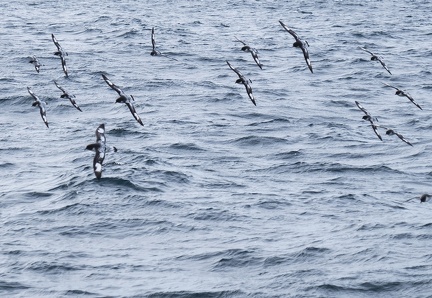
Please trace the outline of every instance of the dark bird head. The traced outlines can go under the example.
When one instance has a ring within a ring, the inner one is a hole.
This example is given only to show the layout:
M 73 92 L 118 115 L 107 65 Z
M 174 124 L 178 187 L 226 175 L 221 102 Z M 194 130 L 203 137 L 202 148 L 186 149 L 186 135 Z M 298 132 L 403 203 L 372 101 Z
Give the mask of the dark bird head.
M 297 41 L 293 43 L 293 47 L 301 47 L 302 45 L 303 44 L 299 41 Z
M 402 95 L 403 92 L 400 90 L 398 90 L 394 93 L 397 95 Z
M 249 51 L 250 51 L 250 47 L 246 45 L 247 46 L 243 46 L 241 49 L 241 50 L 246 52 Z
M 91 144 L 87 145 L 85 149 L 88 150 L 93 151 L 97 149 L 100 145 L 101 144 L 95 143 L 93 144 Z
M 420 202 L 426 202 L 429 197 L 430 199 L 431 195 L 427 194 L 423 194 L 420 198 Z
M 379 60 L 378 59 L 378 57 L 374 55 L 371 57 L 372 62 L 373 61 Z
M 395 134 L 394 130 L 390 129 L 389 128 L 386 132 L 387 135 L 394 135 Z
M 239 84 L 243 84 L 244 82 L 244 80 L 240 78 L 236 80 L 236 83 Z
M 371 117 L 372 116 L 366 115 L 365 115 L 361 118 L 364 120 L 368 121 L 372 120 Z

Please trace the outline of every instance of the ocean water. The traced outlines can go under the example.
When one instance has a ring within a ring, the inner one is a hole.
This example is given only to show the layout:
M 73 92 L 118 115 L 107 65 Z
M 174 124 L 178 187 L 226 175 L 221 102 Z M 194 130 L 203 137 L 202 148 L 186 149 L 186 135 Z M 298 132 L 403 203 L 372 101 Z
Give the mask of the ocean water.
M 431 131 L 432 3 L 428 1 L 359 1 L 355 0 L 325 1 L 49 1 L 4 1 L 0 21 L 0 104 L 0 297 L 432 297 L 432 203 L 419 203 L 420 195 L 432 192 L 432 156 Z M 92 165 L 94 154 L 84 148 L 95 141 L 95 129 L 105 123 L 107 143 L 119 152 L 107 152 L 100 181 L 94 176 Z M 125 105 L 114 103 L 118 95 L 102 80 L 103 73 L 135 99 L 134 105 L 145 126 L 138 125 Z M 291 46 L 295 39 L 279 25 L 279 19 L 308 41 L 314 74 L 308 70 L 300 49 Z M 243 86 L 235 83 L 237 76 L 226 64 L 227 60 L 250 80 L 258 106 L 252 105 Z M 50 129 L 46 128 L 26 87 L 48 103 L 47 113 Z M 50 34 L 54 34 L 66 52 L 69 77 L 65 77 Z M 354 101 L 358 101 L 376 119 L 383 142 L 378 139 Z M 264 69 L 258 68 L 249 53 L 242 52 L 238 37 L 257 49 Z M 76 110 L 54 85 L 53 79 L 74 96 L 83 113 Z M 424 110 L 420 109 L 383 83 L 406 89 Z M 359 47 L 364 47 L 383 57 L 391 75 Z M 165 56 L 151 56 L 150 28 L 155 27 L 156 46 Z M 402 134 L 413 146 L 384 133 L 387 126 Z M 42 65 L 38 74 L 28 60 L 35 54 Z

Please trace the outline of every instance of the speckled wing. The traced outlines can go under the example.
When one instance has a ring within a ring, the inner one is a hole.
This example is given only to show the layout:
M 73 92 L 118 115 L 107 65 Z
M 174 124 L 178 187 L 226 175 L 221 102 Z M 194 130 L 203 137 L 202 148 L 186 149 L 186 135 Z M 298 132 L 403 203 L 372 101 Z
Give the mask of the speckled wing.
M 96 137 L 98 146 L 95 146 L 95 156 L 93 162 L 93 164 L 94 172 L 97 178 L 100 179 L 102 175 L 102 165 L 105 157 L 106 147 L 105 126 L 106 125 L 102 124 L 96 129 Z
M 152 27 L 151 35 L 151 39 L 153 51 L 155 51 L 156 44 L 155 42 L 155 38 L 154 27 Z
M 143 123 L 141 119 L 137 113 L 133 104 L 131 103 L 133 102 L 127 101 L 125 104 L 127 105 L 131 113 L 138 123 L 143 126 Z M 133 96 L 130 97 L 134 100 Z
M 226 62 L 230 68 L 232 70 L 237 74 L 240 79 L 244 80 L 244 77 L 238 69 L 233 67 L 227 60 Z
M 279 20 L 279 22 L 284 29 L 295 38 L 296 41 L 300 41 L 301 42 L 300 38 L 299 37 L 293 30 L 286 26 L 283 22 Z
M 107 75 L 102 74 L 102 76 L 104 80 L 108 85 L 110 87 L 114 90 L 121 96 L 125 96 L 124 92 L 117 86 L 109 80 L 106 76 Z

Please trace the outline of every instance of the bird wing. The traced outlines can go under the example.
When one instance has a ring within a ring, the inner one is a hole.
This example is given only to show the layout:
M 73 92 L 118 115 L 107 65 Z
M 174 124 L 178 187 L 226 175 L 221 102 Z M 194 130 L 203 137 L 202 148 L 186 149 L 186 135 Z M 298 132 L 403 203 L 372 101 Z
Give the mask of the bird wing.
M 105 81 L 108 85 L 110 87 L 117 92 L 120 96 L 124 95 L 123 91 L 117 86 L 113 83 L 103 74 L 102 75 L 102 76 Z
M 66 89 L 64 89 L 59 85 L 58 84 L 54 79 L 54 82 L 57 88 L 61 90 L 64 94 L 66 94 L 68 93 L 64 90 Z
M 137 113 L 133 104 L 131 104 L 133 103 L 129 101 L 127 102 L 126 103 L 126 104 L 128 107 L 130 111 L 133 116 L 137 121 L 139 124 L 143 126 L 143 123 L 141 119 Z
M 413 146 L 412 144 L 403 137 L 404 136 L 396 132 L 395 133 L 398 137 L 400 139 L 407 144 L 411 146 Z
M 396 90 L 401 91 L 399 88 L 393 86 L 386 83 L 383 83 L 384 85 L 392 88 Z
M 156 46 L 155 40 L 154 27 L 152 27 L 151 38 L 153 50 L 155 50 L 155 46 Z
M 306 62 L 308 67 L 313 74 L 313 71 L 308 51 L 305 45 L 303 44 L 301 47 L 304 57 L 304 58 Z
M 240 79 L 244 79 L 244 77 L 238 69 L 233 67 L 227 60 L 226 62 L 231 69 L 238 75 Z
M 364 48 L 360 47 L 359 46 L 360 49 L 368 53 L 373 56 L 376 56 L 374 53 Z
M 63 51 L 62 48 L 57 40 L 54 35 L 53 33 L 52 35 L 52 39 L 57 48 L 59 52 L 62 52 Z
M 28 93 L 33 97 L 35 101 L 40 102 L 40 100 L 33 92 L 30 87 L 27 87 Z
M 355 101 L 356 104 L 359 109 L 364 112 L 367 116 L 371 116 L 363 106 L 362 107 L 358 101 Z
M 255 62 L 260 68 L 261 69 L 262 69 L 262 65 L 260 61 L 259 60 L 257 50 L 252 48 L 251 50 L 251 54 Z
M 293 36 L 296 40 L 296 41 L 300 41 L 300 38 L 299 37 L 293 30 L 286 26 L 283 22 L 279 20 L 279 22 L 284 29 Z
M 234 36 L 238 42 L 241 42 L 244 46 L 248 45 L 246 43 L 241 40 L 240 40 L 235 36 Z

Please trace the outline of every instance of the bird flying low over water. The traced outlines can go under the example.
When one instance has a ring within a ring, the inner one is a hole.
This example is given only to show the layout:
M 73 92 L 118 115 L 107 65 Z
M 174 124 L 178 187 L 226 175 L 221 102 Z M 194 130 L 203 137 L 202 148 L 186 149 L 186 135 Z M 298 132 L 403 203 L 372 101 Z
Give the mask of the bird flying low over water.
M 425 194 L 421 195 L 420 199 L 420 203 L 427 202 L 431 199 L 429 198 L 432 198 L 432 195 L 428 194 Z M 416 198 L 412 198 L 407 200 L 406 201 L 406 202 L 410 201 L 414 199 L 418 199 Z
M 309 57 L 309 53 L 307 49 L 307 48 L 309 45 L 307 41 L 305 41 L 301 40 L 299 36 L 291 29 L 285 25 L 282 21 L 279 20 L 279 22 L 284 29 L 295 38 L 295 42 L 293 43 L 293 47 L 297 47 L 301 48 L 302 52 L 303 52 L 304 58 L 311 73 L 313 73 L 312 65 Z
M 235 37 L 237 41 L 242 43 L 243 45 L 244 46 L 240 49 L 245 52 L 250 52 L 256 64 L 262 69 L 262 65 L 263 66 L 259 60 L 258 55 L 258 51 L 254 48 L 251 47 L 244 42 L 240 40 L 236 37 Z
M 378 56 L 372 52 L 364 48 L 360 47 L 358 47 L 362 50 L 370 54 L 371 56 L 371 60 L 374 61 L 379 61 L 382 66 L 388 73 L 392 75 L 392 74 L 384 62 L 382 57 Z
M 386 128 L 386 134 L 389 135 L 395 135 L 401 140 L 407 144 L 411 146 L 413 146 L 410 142 L 406 140 L 403 136 L 392 129 Z
M 82 112 L 82 111 L 74 99 L 76 97 L 73 95 L 71 95 L 65 91 L 62 87 L 58 85 L 56 81 L 54 81 L 54 82 L 58 89 L 59 89 L 64 93 L 59 97 L 69 99 L 73 106 L 77 109 Z
M 106 151 L 106 149 L 105 124 L 101 124 L 96 130 L 96 143 L 93 143 L 86 146 L 86 149 L 89 150 L 95 151 L 95 156 L 93 162 L 93 167 L 95 175 L 97 179 L 100 179 L 102 175 L 102 164 L 104 160 Z
M 55 37 L 53 33 L 52 35 L 52 39 L 57 48 L 57 52 L 54 53 L 54 55 L 56 55 L 60 57 L 62 65 L 62 68 L 64 72 L 66 77 L 68 77 L 68 72 L 66 64 L 66 57 L 68 54 L 64 51 Z
M 152 56 L 162 56 L 173 60 L 178 61 L 177 59 L 170 57 L 161 53 L 160 51 L 156 50 L 156 45 L 155 38 L 154 27 L 152 27 L 151 32 L 151 34 L 152 50 L 150 54 Z
M 33 97 L 34 101 L 32 104 L 32 106 L 38 106 L 40 111 L 40 116 L 41 114 L 42 119 L 47 127 L 49 128 L 49 127 L 46 114 L 46 102 L 40 100 L 33 92 L 30 87 L 27 87 L 28 93 Z
M 35 69 L 39 74 L 40 71 L 40 67 L 41 65 L 38 60 L 36 56 L 34 54 L 29 62 L 30 63 L 32 63 L 34 65 Z
M 420 109 L 422 110 L 421 106 L 415 102 L 411 95 L 408 93 L 398 88 L 385 83 L 383 83 L 384 85 L 392 88 L 396 90 L 396 92 L 395 94 L 402 97 L 404 96 L 406 97 L 415 105 Z
M 141 119 L 137 113 L 133 104 L 132 103 L 131 98 L 134 102 L 134 98 L 131 94 L 131 96 L 125 94 L 119 87 L 114 84 L 113 84 L 103 73 L 102 76 L 105 81 L 108 85 L 110 87 L 118 93 L 120 97 L 116 99 L 116 103 L 125 103 L 128 107 L 131 113 L 138 123 L 143 126 L 143 123 Z
M 367 111 L 364 107 L 362 107 L 358 101 L 355 101 L 356 104 L 359 109 L 364 112 L 365 115 L 361 118 L 364 120 L 369 121 L 371 125 L 374 132 L 381 141 L 382 141 L 382 138 L 378 132 L 378 126 L 374 123 L 374 119 Z
M 236 81 L 236 83 L 245 85 L 246 91 L 250 99 L 255 106 L 256 106 L 256 102 L 254 97 L 252 93 L 252 88 L 249 83 L 251 82 L 251 81 L 245 78 L 238 69 L 234 68 L 227 60 L 226 62 L 231 69 L 237 74 L 239 78 Z

